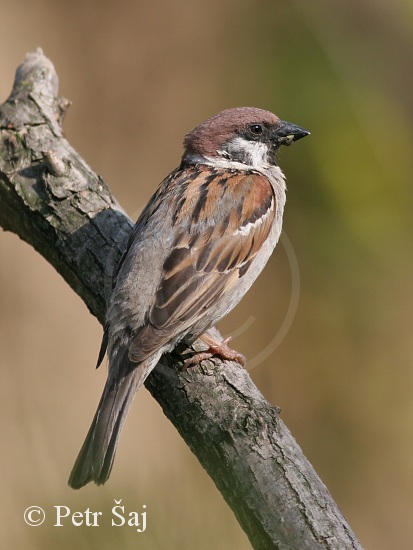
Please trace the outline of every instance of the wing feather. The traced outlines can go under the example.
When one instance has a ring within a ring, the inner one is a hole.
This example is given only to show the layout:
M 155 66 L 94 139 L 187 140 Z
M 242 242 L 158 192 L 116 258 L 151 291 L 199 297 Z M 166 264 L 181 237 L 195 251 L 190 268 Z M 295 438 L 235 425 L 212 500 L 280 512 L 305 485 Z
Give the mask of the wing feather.
M 243 173 L 232 173 L 222 169 L 211 168 L 209 172 L 198 171 L 189 185 L 186 178 L 184 190 L 179 189 L 179 178 L 173 182 L 178 187 L 180 206 L 174 217 L 176 236 L 172 250 L 164 261 L 161 280 L 148 313 L 148 323 L 137 331 L 128 355 L 132 361 L 142 361 L 180 333 L 190 328 L 234 286 L 244 276 L 270 232 L 275 216 L 275 197 L 271 184 L 265 176 L 255 172 Z M 220 184 L 225 178 L 225 185 Z

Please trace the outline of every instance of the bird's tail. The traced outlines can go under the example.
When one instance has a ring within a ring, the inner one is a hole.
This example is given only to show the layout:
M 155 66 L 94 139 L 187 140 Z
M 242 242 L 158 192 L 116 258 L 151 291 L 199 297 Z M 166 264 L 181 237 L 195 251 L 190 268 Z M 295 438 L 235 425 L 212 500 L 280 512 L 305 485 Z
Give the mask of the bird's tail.
M 109 377 L 92 423 L 88 433 L 74 465 L 68 483 L 73 489 L 79 489 L 91 481 L 93 481 L 98 485 L 104 484 L 109 477 L 112 467 L 120 434 L 128 411 L 135 394 L 151 370 L 142 364 L 128 369 L 126 373 L 115 381 Z

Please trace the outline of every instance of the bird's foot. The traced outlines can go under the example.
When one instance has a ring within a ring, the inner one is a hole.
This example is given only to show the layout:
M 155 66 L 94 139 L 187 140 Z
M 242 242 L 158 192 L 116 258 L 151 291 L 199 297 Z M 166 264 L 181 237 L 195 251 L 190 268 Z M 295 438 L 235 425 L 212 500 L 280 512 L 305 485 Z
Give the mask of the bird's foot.
M 229 337 L 220 342 L 207 333 L 204 333 L 198 338 L 208 345 L 208 349 L 207 350 L 196 353 L 186 360 L 184 362 L 183 369 L 185 370 L 189 367 L 197 365 L 202 361 L 206 359 L 209 359 L 214 356 L 217 356 L 225 360 L 235 361 L 245 367 L 246 359 L 242 354 L 232 349 L 227 345 L 231 338 Z

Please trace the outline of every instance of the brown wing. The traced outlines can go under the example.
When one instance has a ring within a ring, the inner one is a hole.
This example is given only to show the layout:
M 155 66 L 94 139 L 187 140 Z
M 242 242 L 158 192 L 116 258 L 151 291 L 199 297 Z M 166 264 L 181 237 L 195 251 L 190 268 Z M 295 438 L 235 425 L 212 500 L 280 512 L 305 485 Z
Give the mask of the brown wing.
M 130 349 L 129 356 L 132 361 L 141 362 L 182 331 L 188 329 L 229 291 L 246 272 L 269 234 L 275 215 L 275 197 L 271 185 L 266 177 L 254 172 L 241 174 L 211 168 L 209 173 L 198 171 L 190 185 L 179 191 L 179 210 L 174 219 L 174 226 L 178 231 L 172 249 L 163 266 L 163 276 L 148 315 L 148 322 L 136 336 Z

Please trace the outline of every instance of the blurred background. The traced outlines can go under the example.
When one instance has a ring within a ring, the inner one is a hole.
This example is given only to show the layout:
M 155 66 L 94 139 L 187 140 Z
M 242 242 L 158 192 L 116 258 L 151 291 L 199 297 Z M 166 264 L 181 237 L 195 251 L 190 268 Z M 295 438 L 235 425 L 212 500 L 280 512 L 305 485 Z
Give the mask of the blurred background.
M 248 105 L 264 108 L 311 131 L 312 136 L 281 152 L 280 163 L 287 176 L 288 195 L 284 226 L 286 236 L 250 294 L 220 326 L 223 334 L 234 334 L 233 346 L 250 358 L 251 376 L 270 402 L 281 407 L 283 418 L 367 550 L 413 549 L 413 263 L 412 259 L 413 97 L 413 3 L 408 0 L 309 0 L 146 1 L 102 2 L 87 0 L 25 2 L 0 0 L 0 103 L 10 94 L 15 70 L 27 52 L 41 46 L 60 76 L 60 93 L 74 102 L 63 123 L 68 140 L 106 181 L 129 215 L 135 218 L 163 177 L 179 163 L 183 135 L 204 119 L 225 108 Z M 65 483 L 95 410 L 106 376 L 105 368 L 94 370 L 102 330 L 93 316 L 47 262 L 13 234 L 0 233 L 0 276 L 1 452 L 0 547 L 23 549 L 74 548 L 211 549 L 250 548 L 249 542 L 213 484 L 145 389 L 139 394 L 127 421 L 111 480 L 103 487 L 89 486 L 76 493 Z M 57 505 L 66 505 L 73 511 L 102 511 L 101 527 L 53 527 L 53 507 Z M 134 528 L 109 526 L 114 499 L 123 499 L 126 512 L 147 510 L 147 530 L 139 535 Z M 36 530 L 23 523 L 23 511 L 30 505 L 40 505 L 49 516 Z

